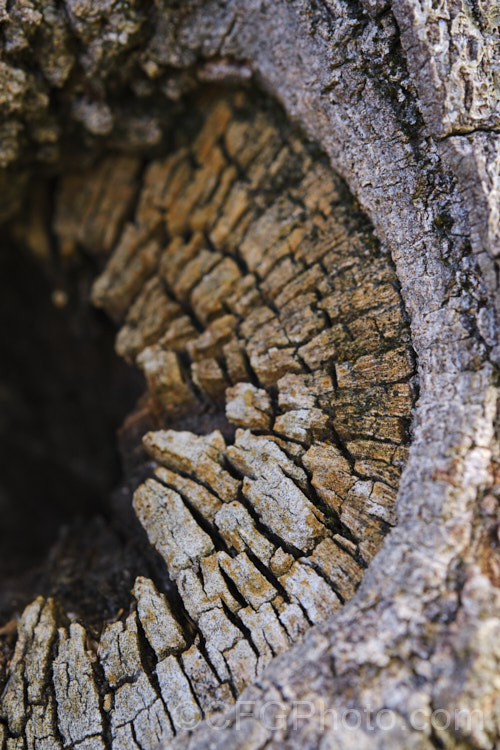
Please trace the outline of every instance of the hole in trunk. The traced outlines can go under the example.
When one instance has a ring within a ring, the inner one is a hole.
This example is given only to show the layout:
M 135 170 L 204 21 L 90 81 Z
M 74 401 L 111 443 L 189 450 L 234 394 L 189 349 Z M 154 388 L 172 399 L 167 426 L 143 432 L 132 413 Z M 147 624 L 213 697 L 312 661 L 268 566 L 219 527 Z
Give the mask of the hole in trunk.
M 89 300 L 90 286 L 96 272 L 93 262 L 80 255 L 80 265 L 64 275 L 64 283 L 58 284 L 57 262 L 49 258 L 42 264 L 10 236 L 6 238 L 0 253 L 0 274 L 2 290 L 0 296 L 0 446 L 2 469 L 0 475 L 0 510 L 2 521 L 0 529 L 0 615 L 5 616 L 37 592 L 49 550 L 57 540 L 63 526 L 86 523 L 91 517 L 108 515 L 111 490 L 117 485 L 120 475 L 120 461 L 117 451 L 116 430 L 142 391 L 143 385 L 138 371 L 130 368 L 114 352 L 115 327 L 104 314 L 94 309 Z

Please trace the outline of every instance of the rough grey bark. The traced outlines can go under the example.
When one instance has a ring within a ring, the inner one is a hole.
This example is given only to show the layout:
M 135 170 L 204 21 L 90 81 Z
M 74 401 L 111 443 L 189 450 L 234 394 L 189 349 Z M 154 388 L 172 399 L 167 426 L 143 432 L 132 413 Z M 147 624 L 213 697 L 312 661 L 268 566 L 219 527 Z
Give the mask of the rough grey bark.
M 395 2 L 386 3 L 227 2 L 150 10 L 119 5 L 97 20 L 88 6 L 75 3 L 52 9 L 52 15 L 15 5 L 6 23 L 4 76 L 11 150 L 3 157 L 13 174 L 23 177 L 22 137 L 41 122 L 50 134 L 45 142 L 55 144 L 75 119 L 83 122 L 87 149 L 150 146 L 161 131 L 161 116 L 148 109 L 147 99 L 161 89 L 172 97 L 207 78 L 254 76 L 325 151 L 372 222 L 378 239 L 391 251 L 410 323 L 412 345 L 418 359 L 419 393 L 409 459 L 399 485 L 396 527 L 389 533 L 352 599 L 324 622 L 308 630 L 303 640 L 273 660 L 222 719 L 223 729 L 200 722 L 191 734 L 166 741 L 165 747 L 489 747 L 499 742 L 498 648 L 499 625 L 498 566 L 496 547 L 498 475 L 496 366 L 497 362 L 498 148 L 499 102 L 493 63 L 498 46 L 498 13 L 493 4 Z M 58 728 L 63 747 L 105 747 L 102 702 L 88 676 L 93 667 L 80 624 L 62 632 L 52 671 L 57 704 L 78 693 L 88 709 L 80 723 L 59 719 Z M 50 662 L 58 620 L 54 604 L 37 602 L 28 610 L 10 669 L 8 688 L 12 708 L 22 699 L 26 669 L 36 692 L 38 665 Z M 10 708 L 8 748 L 21 747 L 31 731 L 53 731 L 55 706 L 52 698 L 40 712 L 33 710 L 26 726 Z M 124 665 L 109 652 L 107 682 L 127 685 L 135 671 L 134 623 L 114 625 L 129 642 L 130 664 Z M 62 94 L 43 103 L 30 93 L 32 70 L 22 37 L 31 35 L 48 92 L 60 85 Z M 430 721 L 435 709 L 482 711 L 483 723 L 441 729 Z M 348 709 L 374 713 L 383 709 L 394 719 L 390 728 L 334 722 Z M 131 101 L 143 115 L 142 130 L 124 133 L 123 101 Z M 55 33 L 68 40 L 66 57 L 42 57 L 44 39 Z M 146 684 L 142 701 L 151 722 L 162 723 L 163 708 Z M 284 721 L 267 724 L 260 709 L 274 701 L 283 704 Z M 143 580 L 135 594 L 154 601 L 153 609 L 168 606 Z M 294 708 L 305 700 L 319 710 L 296 725 Z M 115 74 L 123 91 L 130 82 L 136 98 L 112 97 Z M 239 726 L 238 704 L 252 700 L 254 713 Z M 43 158 L 44 148 L 30 145 L 30 158 Z M 125 54 L 128 62 L 120 76 L 115 72 Z M 266 414 L 264 394 L 254 410 Z M 173 684 L 174 676 L 165 672 L 165 685 Z M 418 728 L 410 718 L 419 710 Z M 172 640 L 180 637 L 173 624 Z

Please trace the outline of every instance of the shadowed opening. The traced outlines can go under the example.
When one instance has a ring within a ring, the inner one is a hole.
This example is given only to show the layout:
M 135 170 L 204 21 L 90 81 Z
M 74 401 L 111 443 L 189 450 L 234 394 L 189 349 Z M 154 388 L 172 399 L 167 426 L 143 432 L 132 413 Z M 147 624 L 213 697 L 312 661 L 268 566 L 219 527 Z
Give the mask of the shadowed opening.
M 5 237 L 0 252 L 0 445 L 1 461 L 0 484 L 0 509 L 2 520 L 0 531 L 0 614 L 8 614 L 36 589 L 48 551 L 56 541 L 63 525 L 87 522 L 93 516 L 107 516 L 111 490 L 117 485 L 121 470 L 116 441 L 116 430 L 139 396 L 142 386 L 139 374 L 114 353 L 114 326 L 105 314 L 92 307 L 89 297 L 91 282 L 97 272 L 93 262 L 80 253 L 78 265 L 59 274 L 54 260 L 41 263 L 11 235 Z

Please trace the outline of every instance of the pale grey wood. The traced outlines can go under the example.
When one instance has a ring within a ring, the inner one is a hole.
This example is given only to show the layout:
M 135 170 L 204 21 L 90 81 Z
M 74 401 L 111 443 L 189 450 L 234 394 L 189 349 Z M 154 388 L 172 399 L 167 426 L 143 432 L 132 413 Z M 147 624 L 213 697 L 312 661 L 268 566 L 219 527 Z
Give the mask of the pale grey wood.
M 357 3 L 236 0 L 189 5 L 181 11 L 156 7 L 152 33 L 141 44 L 141 63 L 155 92 L 155 75 L 162 75 L 162 88 L 174 96 L 199 81 L 226 75 L 247 80 L 250 72 L 325 150 L 372 221 L 379 238 L 391 249 L 411 323 L 412 340 L 418 359 L 420 395 L 414 420 L 412 448 L 399 490 L 398 524 L 369 568 L 355 597 L 327 622 L 310 630 L 302 643 L 276 658 L 239 701 L 254 700 L 256 716 L 237 728 L 238 704 L 228 712 L 224 730 L 200 723 L 191 735 L 167 741 L 164 747 L 215 748 L 433 748 L 437 746 L 490 748 L 499 742 L 498 652 L 500 601 L 497 585 L 485 574 L 478 537 L 484 524 L 480 502 L 494 487 L 491 461 L 497 457 L 495 372 L 498 359 L 496 331 L 499 180 L 499 100 L 494 68 L 498 50 L 498 11 L 493 4 L 441 3 L 437 9 L 420 0 L 394 0 L 392 7 L 366 2 L 370 16 Z M 45 71 L 46 81 L 31 104 L 49 129 L 48 142 L 55 142 L 65 119 L 42 99 L 54 86 L 65 86 L 76 116 L 88 131 L 92 149 L 105 136 L 133 146 L 133 134 L 113 131 L 120 114 L 106 99 L 106 77 L 114 75 L 110 62 L 131 48 L 145 22 L 133 2 L 111 13 L 109 27 L 118 35 L 104 55 L 100 26 L 85 16 L 90 4 L 69 2 L 48 12 L 18 8 L 17 14 L 2 9 L 7 34 L 1 84 L 5 105 L 3 161 L 13 173 L 21 162 L 22 127 L 33 128 L 25 98 L 35 88 L 32 73 L 13 63 L 7 44 L 23 46 L 34 26 L 44 40 L 57 33 L 67 53 L 43 58 L 43 47 L 33 46 L 31 55 Z M 470 729 L 441 730 L 432 726 L 431 715 L 436 709 L 482 711 L 483 723 Z M 362 712 L 386 710 L 395 723 L 389 730 L 333 724 L 349 708 Z M 93 100 L 87 100 L 73 86 L 69 72 L 78 53 L 87 78 L 104 73 Z M 283 702 L 287 725 L 270 728 L 258 719 L 260 707 L 277 700 Z M 294 728 L 293 708 L 306 700 L 329 710 L 325 725 L 316 714 Z M 68 651 L 75 642 L 75 656 L 88 671 L 88 660 L 76 629 L 65 644 Z M 159 119 L 148 115 L 144 123 L 145 141 L 155 141 Z M 445 56 L 450 45 L 461 51 L 462 67 Z M 85 52 L 83 56 L 67 41 L 76 34 Z M 125 28 L 125 10 L 131 14 L 130 27 Z M 36 146 L 32 156 L 41 158 L 43 148 Z M 61 694 L 72 685 L 60 682 Z M 419 710 L 417 727 L 410 716 Z M 170 64 L 179 72 L 164 72 Z

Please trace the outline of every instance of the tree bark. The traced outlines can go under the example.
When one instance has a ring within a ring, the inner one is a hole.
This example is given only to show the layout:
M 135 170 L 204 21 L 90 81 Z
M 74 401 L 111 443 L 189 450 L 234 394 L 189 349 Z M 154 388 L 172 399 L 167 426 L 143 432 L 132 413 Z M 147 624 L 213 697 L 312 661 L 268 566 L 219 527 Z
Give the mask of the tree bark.
M 6 749 L 32 748 L 274 747 L 462 747 L 491 748 L 499 742 L 498 644 L 499 616 L 497 385 L 499 102 L 495 63 L 499 53 L 498 13 L 493 4 L 368 0 L 357 2 L 234 2 L 183 5 L 132 3 L 15 4 L 2 12 L 3 181 L 12 186 L 3 213 L 13 217 L 35 168 L 57 176 L 53 207 L 44 220 L 65 264 L 84 253 L 101 269 L 92 299 L 120 324 L 116 350 L 144 373 L 147 391 L 122 430 L 121 442 L 134 508 L 148 543 L 118 502 L 112 507 L 156 564 L 137 576 L 123 612 L 67 613 L 55 597 L 38 597 L 22 614 L 2 693 L 0 737 Z M 14 231 L 33 252 L 43 246 L 32 222 L 26 229 L 14 215 Z

